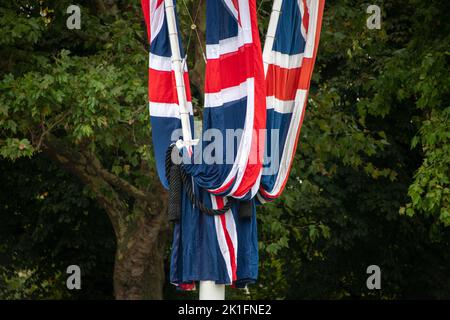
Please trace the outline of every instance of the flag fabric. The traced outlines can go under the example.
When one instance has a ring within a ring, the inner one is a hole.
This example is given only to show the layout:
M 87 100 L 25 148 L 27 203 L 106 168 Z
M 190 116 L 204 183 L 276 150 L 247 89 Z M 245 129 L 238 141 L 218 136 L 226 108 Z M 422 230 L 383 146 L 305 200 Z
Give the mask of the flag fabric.
M 256 0 L 207 0 L 206 56 L 207 60 L 205 83 L 205 106 L 203 116 L 203 142 L 193 150 L 192 162 L 184 165 L 185 170 L 191 175 L 195 194 L 210 208 L 222 208 L 231 196 L 249 201 L 256 194 L 261 176 L 265 136 L 257 134 L 258 128 L 265 129 L 265 100 L 264 75 L 256 16 Z M 170 281 L 183 289 L 192 289 L 196 280 L 212 280 L 222 284 L 234 284 L 239 287 L 256 280 L 258 269 L 258 248 L 254 200 L 251 204 L 252 217 L 242 218 L 238 214 L 240 203 L 236 202 L 228 212 L 219 216 L 208 216 L 192 205 L 184 191 L 182 203 L 181 219 L 174 227 L 171 260 Z M 179 138 L 174 132 L 181 128 L 173 69 L 170 61 L 171 53 L 163 0 L 141 0 L 150 42 L 149 69 L 149 100 L 153 142 L 158 173 L 163 184 L 167 187 L 164 164 L 165 154 L 169 145 Z M 208 158 L 207 151 L 213 142 L 207 140 L 210 129 L 225 138 L 229 130 L 236 135 L 231 149 L 224 140 L 221 157 L 217 157 L 218 152 L 212 152 L 213 159 Z M 190 101 L 188 77 L 185 72 L 185 82 L 188 100 Z M 202 159 L 196 161 L 198 154 Z
M 271 50 L 266 72 L 267 126 L 267 144 L 265 166 L 270 166 L 272 160 L 277 162 L 276 170 L 264 170 L 258 195 L 258 200 L 263 203 L 279 197 L 285 187 L 296 150 L 299 136 L 306 108 L 308 92 L 319 41 L 322 18 L 325 0 L 283 0 L 281 6 L 281 13 L 276 27 L 275 38 Z
M 170 270 L 170 281 L 181 289 L 189 290 L 195 288 L 195 281 L 211 280 L 219 284 L 233 284 L 239 288 L 256 280 L 258 273 L 258 249 L 256 215 L 256 197 L 261 202 L 269 201 L 279 196 L 286 183 L 303 119 L 310 79 L 317 50 L 324 0 L 284 0 L 266 73 L 263 65 L 256 13 L 256 0 L 206 0 L 206 49 L 205 106 L 203 112 L 202 138 L 199 145 L 193 147 L 191 152 L 185 154 L 184 170 L 190 175 L 194 193 L 208 208 L 221 209 L 231 198 L 235 199 L 230 210 L 223 215 L 213 216 L 202 213 L 189 199 L 184 189 L 182 200 L 180 221 L 174 224 Z M 141 0 L 150 43 L 149 64 L 149 106 L 156 165 L 161 182 L 167 188 L 168 184 L 165 172 L 165 157 L 168 147 L 182 137 L 180 115 L 164 4 L 164 0 Z M 263 173 L 263 163 L 273 155 L 273 148 L 278 148 L 280 167 L 274 172 Z M 193 129 L 192 105 L 186 66 L 184 76 L 188 105 L 191 115 L 191 128 Z M 244 201 L 250 201 L 251 214 L 248 218 L 238 215 Z M 279 129 L 280 135 L 272 135 L 271 129 Z
M 208 0 L 206 12 L 206 48 L 205 105 L 203 116 L 203 144 L 200 148 L 204 163 L 184 166 L 194 179 L 196 184 L 213 194 L 244 199 L 250 199 L 256 194 L 261 176 L 264 148 L 264 135 L 260 134 L 266 123 L 264 77 L 261 50 L 256 18 L 256 0 Z M 221 154 L 215 153 L 210 158 L 206 150 L 211 149 L 216 140 L 208 142 L 207 138 L 215 133 L 222 137 Z M 236 133 L 236 139 L 230 139 L 230 133 Z
M 256 0 L 208 0 L 206 4 L 206 48 L 205 105 L 203 113 L 203 140 L 201 145 L 194 148 L 193 164 L 184 164 L 185 170 L 191 175 L 196 193 L 208 207 L 220 209 L 232 197 L 244 200 L 251 200 L 257 192 L 261 175 L 264 147 L 264 135 L 258 134 L 259 129 L 265 129 L 265 101 L 264 74 L 256 16 Z M 196 280 L 212 280 L 221 284 L 233 284 L 239 287 L 256 280 L 258 269 L 258 250 L 255 202 L 251 203 L 252 216 L 245 218 L 239 216 L 240 203 L 236 202 L 228 212 L 219 216 L 210 216 L 203 214 L 185 198 L 181 222 L 175 228 L 172 256 L 171 281 L 175 283 L 188 284 Z M 222 136 L 221 145 L 217 149 L 211 148 Z M 200 161 L 196 161 L 196 155 L 200 157 Z M 215 152 L 207 153 L 210 148 Z
M 181 137 L 181 124 L 175 78 L 174 70 L 171 59 L 172 55 L 170 45 L 169 36 L 164 4 L 164 0 L 141 0 L 141 4 L 147 29 L 148 41 L 149 39 L 148 94 L 150 119 L 152 130 L 152 138 L 157 171 L 160 179 L 163 185 L 168 189 L 168 183 L 165 171 L 165 162 L 166 152 L 169 146 Z M 187 100 L 187 104 L 192 118 L 193 118 L 192 106 L 188 75 L 186 63 L 184 66 L 184 76 Z M 180 46 L 183 57 L 184 55 L 181 44 Z M 191 126 L 194 120 L 191 119 Z

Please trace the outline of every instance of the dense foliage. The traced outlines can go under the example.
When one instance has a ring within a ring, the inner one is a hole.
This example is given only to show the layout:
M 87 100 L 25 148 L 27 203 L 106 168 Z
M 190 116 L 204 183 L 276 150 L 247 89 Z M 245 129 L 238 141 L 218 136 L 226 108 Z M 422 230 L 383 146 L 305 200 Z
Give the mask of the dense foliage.
M 0 194 L 1 212 L 0 237 L 0 298 L 28 299 L 33 298 L 49 298 L 56 299 L 76 297 L 83 298 L 112 298 L 112 277 L 115 240 L 110 223 L 102 210 L 83 193 L 82 187 L 78 181 L 41 156 L 35 156 L 32 161 L 21 159 L 14 162 L 2 161 L 0 165 L 0 179 L 2 183 L 2 190 Z M 66 268 L 72 264 L 79 265 L 82 271 L 82 291 L 69 292 L 66 287 Z
M 246 292 L 230 290 L 229 296 L 240 298 L 450 298 L 450 185 L 450 99 L 449 60 L 450 26 L 447 16 L 450 6 L 448 1 L 391 0 L 375 1 L 382 9 L 381 30 L 369 30 L 366 25 L 368 3 L 354 0 L 327 0 L 320 45 L 307 111 L 290 180 L 282 197 L 274 203 L 258 208 L 260 245 L 260 280 Z M 146 63 L 145 36 L 138 1 L 114 1 L 82 1 L 82 27 L 80 31 L 67 30 L 65 9 L 71 1 L 23 1 L 0 5 L 0 127 L 1 183 L 0 220 L 0 297 L 15 298 L 99 298 L 112 298 L 112 272 L 115 238 L 104 208 L 93 200 L 99 191 L 81 179 L 82 183 L 54 165 L 42 151 L 47 139 L 55 139 L 82 154 L 93 154 L 108 172 L 142 190 L 150 190 L 157 182 L 151 157 L 150 131 L 146 106 Z M 196 104 L 201 101 L 203 63 L 200 44 L 191 26 L 198 7 L 204 7 L 204 1 L 180 0 L 179 7 L 184 43 L 189 43 L 188 58 Z M 65 267 L 75 261 L 84 267 L 86 287 L 78 293 L 65 290 Z M 374 263 L 382 269 L 382 290 L 368 290 L 366 268 Z M 260 28 L 263 35 L 267 27 L 271 1 L 259 1 Z M 169 298 L 190 297 L 168 286 L 165 292 Z M 196 21 L 200 38 L 204 31 L 201 12 Z M 135 218 L 132 211 L 121 223 L 126 224 Z M 125 202 L 131 207 L 134 202 L 127 198 Z
M 289 185 L 280 201 L 260 211 L 264 255 L 263 266 L 270 269 L 261 275 L 265 290 L 263 295 L 291 298 L 327 298 L 358 297 L 403 298 L 408 297 L 449 298 L 450 290 L 447 276 L 450 271 L 448 249 L 450 237 L 448 226 L 450 161 L 449 92 L 448 66 L 449 54 L 449 24 L 444 14 L 449 8 L 448 2 L 380 1 L 383 13 L 381 30 L 370 30 L 365 27 L 367 15 L 363 15 L 367 4 L 356 1 L 328 1 L 310 102 L 301 135 L 301 143 Z M 365 284 L 367 265 L 380 265 L 383 276 L 383 291 L 368 291 Z

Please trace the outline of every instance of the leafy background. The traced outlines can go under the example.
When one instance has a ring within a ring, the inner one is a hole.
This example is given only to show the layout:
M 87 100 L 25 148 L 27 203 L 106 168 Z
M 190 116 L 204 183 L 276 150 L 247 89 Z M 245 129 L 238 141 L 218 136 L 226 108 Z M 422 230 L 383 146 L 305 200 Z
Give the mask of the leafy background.
M 450 186 L 450 101 L 449 60 L 450 26 L 448 20 L 449 2 L 412 0 L 384 1 L 328 0 L 326 4 L 320 46 L 299 146 L 288 184 L 281 198 L 258 209 L 260 260 L 260 276 L 258 282 L 247 290 L 226 289 L 228 298 L 251 299 L 359 299 L 450 298 Z M 0 5 L 0 210 L 0 299 L 110 299 L 114 297 L 112 281 L 116 239 L 105 210 L 95 200 L 91 190 L 52 161 L 41 149 L 46 134 L 53 133 L 79 149 L 93 150 L 112 173 L 144 187 L 158 180 L 140 174 L 139 167 L 143 161 L 154 171 L 146 102 L 146 38 L 138 1 L 79 1 L 82 11 L 82 29 L 76 31 L 65 28 L 67 1 L 16 1 Z M 203 4 L 196 0 L 180 0 L 178 4 L 182 31 L 187 50 L 196 111 L 201 116 L 202 69 L 201 46 L 191 28 L 191 18 Z M 82 291 L 68 291 L 65 286 L 65 267 L 78 263 L 83 271 Z M 368 291 L 366 268 L 373 263 L 382 268 L 382 290 Z M 381 30 L 369 30 L 366 26 L 368 4 L 378 4 L 382 11 Z M 267 28 L 271 2 L 259 0 L 258 7 L 261 36 Z M 180 293 L 167 283 L 164 289 L 164 298 L 182 299 L 195 297 L 196 293 Z M 203 30 L 201 13 L 196 22 L 201 37 Z M 165 267 L 167 271 L 169 249 L 167 245 Z

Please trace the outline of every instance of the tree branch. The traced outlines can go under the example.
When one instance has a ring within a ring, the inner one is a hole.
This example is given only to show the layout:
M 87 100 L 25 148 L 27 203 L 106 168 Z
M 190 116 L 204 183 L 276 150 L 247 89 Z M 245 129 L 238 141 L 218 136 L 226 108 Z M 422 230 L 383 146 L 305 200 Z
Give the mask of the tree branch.
M 99 161 L 98 159 L 93 159 L 93 164 L 99 174 L 103 178 L 109 183 L 114 186 L 125 192 L 129 195 L 144 202 L 148 203 L 152 196 L 151 194 L 139 189 L 127 181 L 114 174 L 110 173 L 109 171 L 98 165 Z
M 96 198 L 100 205 L 106 210 L 114 229 L 117 239 L 121 236 L 123 232 L 125 214 L 128 210 L 126 204 L 119 196 L 112 186 L 102 177 L 98 175 L 97 171 L 86 157 L 78 151 L 72 149 L 59 139 L 49 133 L 46 136 L 42 144 L 44 152 L 61 165 L 66 170 L 79 178 L 82 182 L 93 190 Z
M 117 237 L 123 235 L 124 220 L 127 213 L 134 210 L 128 207 L 126 201 L 115 188 L 120 190 L 136 200 L 135 205 L 139 205 L 147 213 L 153 216 L 161 213 L 161 202 L 165 203 L 164 198 L 161 196 L 163 192 L 159 190 L 152 193 L 146 190 L 142 190 L 138 188 L 131 183 L 111 173 L 105 169 L 95 154 L 87 151 L 77 151 L 50 133 L 47 133 L 42 141 L 43 150 L 63 167 L 77 177 L 94 191 L 96 198 L 100 204 L 107 212 L 113 225 Z M 155 197 L 161 200 L 161 201 L 155 201 Z

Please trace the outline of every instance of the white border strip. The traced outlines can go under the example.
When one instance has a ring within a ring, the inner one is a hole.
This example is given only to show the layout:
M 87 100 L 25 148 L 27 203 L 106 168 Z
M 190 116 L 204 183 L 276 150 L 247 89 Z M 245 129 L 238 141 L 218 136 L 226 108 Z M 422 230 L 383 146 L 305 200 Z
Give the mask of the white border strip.
M 297 90 L 296 96 L 295 100 L 281 100 L 277 98 L 274 96 L 267 96 L 266 99 L 267 110 L 274 109 L 274 111 L 279 113 L 284 114 L 292 113 L 297 105 L 296 102 L 298 98 L 301 93 L 300 90 Z
M 159 33 L 162 27 L 164 20 L 165 14 L 164 5 L 162 2 L 158 8 L 156 8 L 156 5 L 158 0 L 150 0 L 150 30 L 151 38 L 150 43 L 152 43 Z
M 218 92 L 214 93 L 205 93 L 205 108 L 218 107 L 224 106 L 223 104 L 239 100 L 246 97 L 248 92 L 248 84 L 246 80 L 237 86 L 226 88 Z
M 298 90 L 296 95 L 295 104 L 291 120 L 281 158 L 279 166 L 279 170 L 277 176 L 276 181 L 272 190 L 268 193 L 273 196 L 277 194 L 281 188 L 290 170 L 290 166 L 296 143 L 298 132 L 300 128 L 300 122 L 303 112 L 304 108 L 303 107 L 306 102 L 307 92 L 306 90 Z
M 289 69 L 298 68 L 302 66 L 303 57 L 304 55 L 303 53 L 291 55 L 287 54 L 284 54 L 276 51 L 272 51 L 269 58 L 268 63 L 273 65 L 280 66 L 278 67 Z
M 150 100 L 149 105 L 149 110 L 150 116 L 155 117 L 175 118 L 180 119 L 180 108 L 178 104 L 174 103 L 165 103 L 151 102 Z M 190 115 L 193 115 L 193 111 L 192 104 L 191 102 L 187 102 L 187 107 Z
M 172 59 L 171 57 L 167 57 L 161 56 L 151 53 L 149 53 L 149 68 L 153 69 L 153 70 L 169 72 L 174 71 L 174 67 L 172 64 Z M 187 63 L 185 63 L 185 59 L 183 59 L 182 63 L 184 67 L 184 72 L 187 72 Z
M 250 78 L 246 80 L 247 94 L 247 105 L 245 118 L 245 122 L 242 135 L 241 142 L 238 147 L 236 157 L 232 168 L 229 173 L 227 177 L 222 184 L 222 185 L 215 189 L 209 189 L 210 192 L 216 192 L 224 186 L 228 184 L 231 180 L 235 178 L 236 180 L 232 189 L 229 195 L 233 195 L 239 186 L 244 175 L 247 163 L 250 153 L 252 141 L 253 128 L 254 116 L 254 78 Z
M 229 279 L 229 284 L 231 284 L 233 279 L 232 274 L 232 268 L 231 264 L 230 253 L 223 228 L 222 223 L 221 219 L 219 215 L 214 215 L 214 223 L 218 242 L 221 253 L 225 262 Z M 210 195 L 213 209 L 217 209 L 218 207 L 215 195 Z M 229 214 L 231 210 L 230 210 L 225 214 Z

